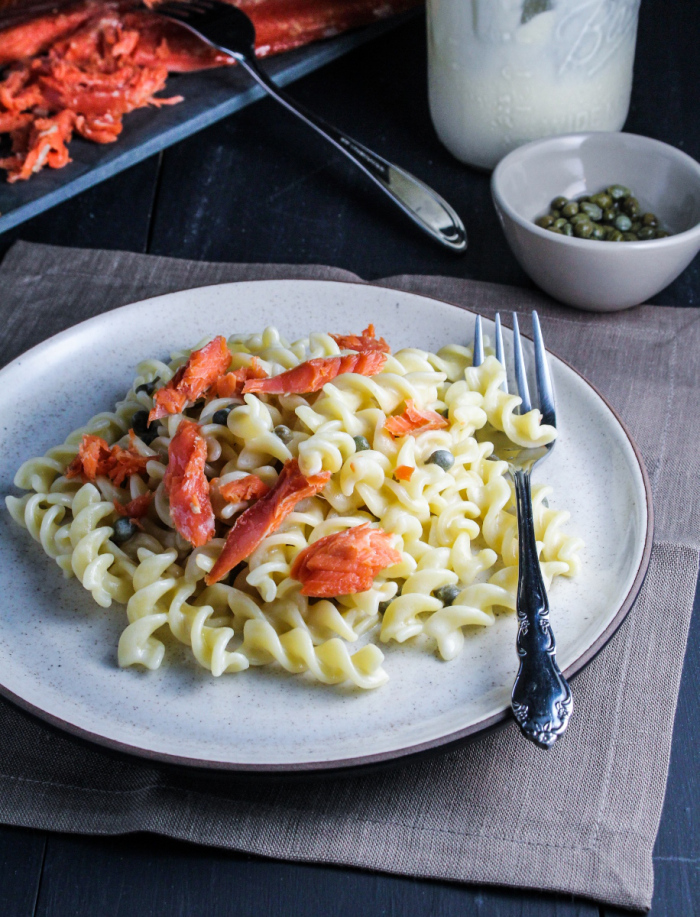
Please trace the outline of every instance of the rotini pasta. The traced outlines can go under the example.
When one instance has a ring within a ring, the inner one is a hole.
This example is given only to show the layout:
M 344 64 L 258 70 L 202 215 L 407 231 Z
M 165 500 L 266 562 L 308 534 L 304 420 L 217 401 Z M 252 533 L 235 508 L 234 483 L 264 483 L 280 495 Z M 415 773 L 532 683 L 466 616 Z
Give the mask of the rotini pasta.
M 215 676 L 271 665 L 325 684 L 348 683 L 364 689 L 379 687 L 388 679 L 379 645 L 416 641 L 417 652 L 431 642 L 445 661 L 458 656 L 470 628 L 491 626 L 497 614 L 515 609 L 518 545 L 513 490 L 506 463 L 493 460 L 489 431 L 498 431 L 524 447 L 549 443 L 555 434 L 536 411 L 518 415 L 519 398 L 502 392 L 503 369 L 492 355 L 474 369 L 469 349 L 450 344 L 435 354 L 413 348 L 392 353 L 371 327 L 351 338 L 317 332 L 290 343 L 274 327 L 257 334 L 219 338 L 173 354 L 169 363 L 151 359 L 138 365 L 133 386 L 114 411 L 99 414 L 42 457 L 27 460 L 18 471 L 14 482 L 25 494 L 7 497 L 7 510 L 69 577 L 75 577 L 100 605 L 125 604 L 127 623 L 118 645 L 118 665 L 158 669 L 174 640 L 190 648 L 195 662 Z M 582 542 L 565 531 L 568 514 L 550 506 L 551 488 L 540 484 L 533 489 L 535 527 L 545 581 L 577 574 Z M 206 354 L 216 346 L 231 359 L 226 372 L 207 376 Z M 264 391 L 282 373 L 291 380 L 283 394 Z M 373 353 L 370 370 L 355 356 L 349 363 L 347 340 L 353 353 Z M 180 408 L 168 408 L 168 392 L 178 395 Z

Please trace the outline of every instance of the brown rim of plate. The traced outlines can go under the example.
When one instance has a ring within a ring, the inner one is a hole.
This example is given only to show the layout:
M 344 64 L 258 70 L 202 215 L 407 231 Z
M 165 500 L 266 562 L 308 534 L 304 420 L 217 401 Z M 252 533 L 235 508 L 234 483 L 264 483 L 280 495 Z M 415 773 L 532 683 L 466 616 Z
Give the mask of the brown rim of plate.
M 49 713 L 19 697 L 0 683 L 0 694 L 20 708 L 64 732 L 114 752 L 123 753 L 143 760 L 186 768 L 204 773 L 229 772 L 244 775 L 287 774 L 327 776 L 364 767 L 374 767 L 392 763 L 400 763 L 425 753 L 438 751 L 444 746 L 454 746 L 463 740 L 475 737 L 511 719 L 512 713 L 510 707 L 466 727 L 425 742 L 382 753 L 340 759 L 292 764 L 241 764 L 192 758 L 153 751 L 121 742 L 84 729 Z M 605 404 L 625 434 L 633 451 L 642 476 L 645 495 L 647 518 L 644 548 L 638 569 L 629 591 L 613 619 L 599 636 L 563 673 L 569 679 L 583 669 L 610 641 L 630 611 L 646 577 L 653 543 L 654 518 L 651 486 L 640 450 L 620 416 L 598 389 L 570 363 L 548 348 L 548 352 L 575 373 Z M 393 290 L 453 307 L 473 315 L 478 314 L 469 308 L 425 294 L 406 290 Z M 339 280 L 315 280 L 306 278 L 298 282 L 340 283 L 348 286 L 369 287 L 390 291 L 395 288 L 369 283 Z M 279 282 L 277 278 L 257 281 L 238 281 L 238 283 Z M 167 293 L 147 299 L 159 299 L 173 294 Z M 117 311 L 134 304 L 126 304 L 111 311 Z M 192 289 L 226 285 L 219 283 Z M 100 315 L 86 321 L 95 321 Z

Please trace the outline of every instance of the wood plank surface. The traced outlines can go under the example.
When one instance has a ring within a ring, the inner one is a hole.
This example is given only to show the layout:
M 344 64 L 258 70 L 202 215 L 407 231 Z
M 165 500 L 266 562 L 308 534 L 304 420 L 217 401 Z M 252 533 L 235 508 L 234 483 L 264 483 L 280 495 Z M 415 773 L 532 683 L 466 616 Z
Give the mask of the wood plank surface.
M 0 826 L 0 913 L 5 917 L 31 917 L 35 912 L 44 860 L 47 834 L 43 832 L 4 826 Z
M 462 886 L 372 874 L 359 871 L 272 861 L 201 848 L 148 835 L 139 835 L 123 838 L 49 837 L 36 917 L 179 917 L 289 915 L 295 917 L 331 917 L 439 915 L 443 917 L 484 917 L 497 914 L 502 917 L 598 917 L 597 905 L 533 893 Z

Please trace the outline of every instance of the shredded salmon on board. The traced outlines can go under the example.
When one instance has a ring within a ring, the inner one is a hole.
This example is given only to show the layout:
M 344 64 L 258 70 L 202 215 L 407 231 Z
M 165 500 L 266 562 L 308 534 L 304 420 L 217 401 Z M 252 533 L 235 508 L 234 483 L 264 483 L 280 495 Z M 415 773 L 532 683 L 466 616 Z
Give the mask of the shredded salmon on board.
M 230 364 L 231 356 L 224 337 L 219 336 L 202 348 L 193 352 L 185 365 L 180 368 L 166 385 L 155 392 L 153 408 L 149 414 L 148 424 L 167 415 L 181 413 L 187 403 L 195 401 L 211 387 Z
M 392 545 L 392 537 L 382 530 L 371 527 L 369 522 L 338 533 L 325 536 L 302 550 L 295 559 L 290 570 L 291 577 L 303 583 L 301 593 L 307 596 L 327 598 L 364 592 L 371 588 L 379 571 L 401 561 L 401 555 Z
M 81 477 L 84 482 L 95 483 L 98 476 L 107 476 L 116 486 L 121 486 L 130 475 L 143 473 L 151 457 L 142 455 L 131 445 L 126 449 L 116 445 L 111 448 L 103 438 L 90 434 L 85 434 L 82 439 L 78 454 L 68 467 L 65 474 L 67 478 Z
M 233 398 L 242 396 L 244 386 L 247 381 L 251 379 L 260 379 L 267 378 L 267 374 L 261 365 L 258 357 L 253 357 L 250 366 L 244 367 L 220 376 L 216 381 L 215 386 L 215 391 L 218 398 Z
M 258 499 L 268 493 L 270 489 L 256 474 L 249 474 L 242 478 L 231 481 L 223 485 L 219 484 L 219 491 L 225 500 L 231 503 L 237 503 L 253 499 Z
M 412 399 L 407 399 L 406 408 L 402 414 L 389 417 L 386 421 L 385 428 L 392 436 L 399 437 L 409 434 L 414 435 L 431 430 L 437 430 L 448 426 L 447 420 L 435 411 L 429 409 L 417 407 Z
M 153 497 L 153 492 L 148 491 L 125 504 L 120 503 L 116 498 L 113 502 L 118 515 L 128 518 L 133 522 L 138 522 L 147 512 Z
M 390 347 L 384 338 L 376 338 L 374 325 L 370 324 L 360 335 L 345 335 L 331 334 L 330 336 L 337 344 L 342 349 L 361 351 L 371 351 L 375 350 L 389 354 L 391 351 Z
M 114 142 L 122 131 L 122 117 L 137 108 L 178 103 L 183 96 L 157 97 L 164 88 L 169 73 L 180 73 L 233 64 L 231 58 L 213 49 L 179 25 L 127 0 L 87 0 L 74 4 L 56 3 L 61 8 L 9 27 L 0 32 L 0 66 L 11 65 L 0 85 L 0 133 L 10 133 L 12 154 L 0 160 L 10 182 L 26 179 L 46 166 L 59 169 L 71 161 L 67 146 L 75 133 L 98 143 Z M 256 52 L 261 58 L 357 27 L 417 5 L 417 0 L 237 0 L 236 5 L 249 12 L 257 32 Z
M 403 466 L 397 466 L 394 472 L 395 477 L 400 480 L 405 481 L 410 481 L 415 469 L 414 467 L 401 465 Z
M 325 384 L 343 373 L 354 373 L 367 376 L 372 376 L 380 372 L 386 361 L 386 354 L 376 351 L 369 351 L 339 356 L 312 359 L 276 376 L 259 380 L 255 379 L 247 381 L 243 389 L 243 393 L 258 392 L 273 394 L 304 394 L 319 391 Z
M 329 480 L 331 475 L 328 471 L 307 477 L 301 473 L 297 460 L 293 459 L 286 462 L 273 488 L 239 516 L 229 532 L 222 552 L 211 571 L 205 578 L 207 585 L 212 585 L 222 579 L 241 561 L 248 557 L 268 535 L 277 530 L 284 520 L 299 502 L 320 492 Z
M 215 519 L 209 496 L 209 483 L 205 474 L 207 447 L 198 425 L 192 421 L 183 419 L 169 445 L 168 452 L 168 465 L 164 478 L 164 485 L 170 499 L 170 514 L 178 533 L 195 547 L 205 545 L 215 534 Z

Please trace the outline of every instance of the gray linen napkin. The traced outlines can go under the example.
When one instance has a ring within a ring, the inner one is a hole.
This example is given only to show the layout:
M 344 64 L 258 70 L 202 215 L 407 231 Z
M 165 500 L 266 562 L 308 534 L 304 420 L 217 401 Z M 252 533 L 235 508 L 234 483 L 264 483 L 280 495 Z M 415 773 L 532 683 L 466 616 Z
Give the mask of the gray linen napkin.
M 278 858 L 341 864 L 429 878 L 530 887 L 577 894 L 632 908 L 648 908 L 653 888 L 652 851 L 664 797 L 673 721 L 698 568 L 700 521 L 700 415 L 694 403 L 700 380 L 700 317 L 698 310 L 646 307 L 598 317 L 558 307 L 541 295 L 505 287 L 446 278 L 403 276 L 380 281 L 383 285 L 432 295 L 491 315 L 496 310 L 539 308 L 548 344 L 587 376 L 617 408 L 641 448 L 652 481 L 656 514 L 655 542 L 647 579 L 632 611 L 610 645 L 573 681 L 576 709 L 566 739 L 545 753 L 522 740 L 513 724 L 453 751 L 377 773 L 334 779 L 246 781 L 194 776 L 109 753 L 52 730 L 0 700 L 0 818 L 4 823 L 61 831 L 104 834 L 143 830 Z M 357 279 L 349 273 L 328 267 L 205 264 L 117 252 L 80 251 L 17 243 L 2 263 L 2 353 L 6 360 L 77 321 L 147 296 L 211 283 L 271 277 Z

